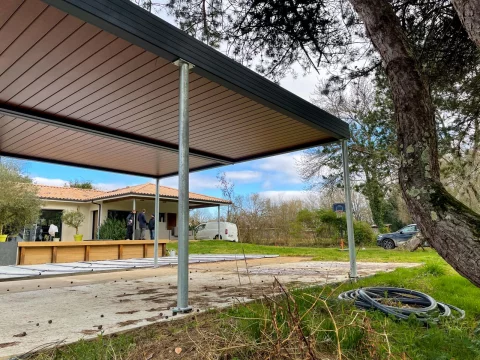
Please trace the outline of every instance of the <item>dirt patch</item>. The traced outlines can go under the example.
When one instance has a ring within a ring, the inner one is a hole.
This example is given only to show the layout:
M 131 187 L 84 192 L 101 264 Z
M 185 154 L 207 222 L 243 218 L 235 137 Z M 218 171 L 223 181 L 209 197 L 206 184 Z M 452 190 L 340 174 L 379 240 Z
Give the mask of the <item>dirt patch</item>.
M 125 293 L 123 294 L 117 295 L 116 297 L 120 298 L 124 297 L 133 296 L 137 294 L 129 294 Z
M 0 343 L 0 349 L 3 348 L 11 347 L 16 345 L 20 343 L 16 341 L 16 342 Z
M 85 335 L 91 335 L 95 334 L 100 330 L 96 330 L 89 329 L 85 330 L 82 330 L 81 333 Z
M 145 311 L 152 312 L 156 312 L 160 311 L 165 310 L 164 308 L 160 307 L 156 308 L 152 308 Z
M 143 294 L 141 295 L 150 294 L 154 294 L 159 292 L 161 290 L 153 288 L 155 289 L 143 289 L 138 291 L 138 294 Z
M 156 316 L 150 317 L 149 318 L 145 318 L 146 321 L 153 322 L 164 318 L 164 316 L 160 315 Z
M 142 320 L 126 320 L 128 321 L 118 322 L 117 324 L 118 326 L 123 327 L 131 325 L 136 324 Z
M 131 311 L 126 311 L 116 312 L 116 314 L 133 314 L 139 311 L 140 310 L 129 310 Z
M 175 298 L 177 297 L 177 293 L 175 292 L 172 292 L 168 293 L 163 293 L 160 295 L 156 295 L 141 299 L 141 300 L 145 301 L 149 301 L 157 303 L 162 303 L 164 302 L 166 298 Z

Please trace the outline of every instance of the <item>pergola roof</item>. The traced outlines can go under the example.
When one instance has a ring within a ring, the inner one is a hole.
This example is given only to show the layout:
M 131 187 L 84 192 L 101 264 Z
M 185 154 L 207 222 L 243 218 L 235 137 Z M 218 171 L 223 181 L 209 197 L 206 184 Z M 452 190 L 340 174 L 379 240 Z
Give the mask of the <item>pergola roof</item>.
M 178 174 L 178 67 L 172 63 L 180 58 L 194 64 L 190 78 L 189 106 L 190 128 L 190 170 L 194 171 L 320 145 L 348 137 L 348 124 L 289 92 L 155 16 L 126 0 L 9 0 L 0 2 L 0 155 L 15 157 L 160 178 Z

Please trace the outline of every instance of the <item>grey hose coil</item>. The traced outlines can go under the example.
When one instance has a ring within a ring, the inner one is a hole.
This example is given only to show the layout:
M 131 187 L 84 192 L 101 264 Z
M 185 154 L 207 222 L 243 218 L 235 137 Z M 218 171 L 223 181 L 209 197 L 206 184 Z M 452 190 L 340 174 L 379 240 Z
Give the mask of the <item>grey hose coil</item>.
M 430 296 L 418 291 L 400 288 L 390 287 L 368 287 L 348 291 L 341 293 L 338 298 L 341 300 L 352 300 L 357 307 L 365 310 L 372 309 L 379 310 L 400 319 L 407 319 L 413 314 L 419 322 L 435 322 L 439 320 L 443 317 L 454 317 L 462 320 L 465 316 L 465 311 L 455 306 L 438 302 Z M 401 306 L 395 306 L 390 304 L 398 304 Z

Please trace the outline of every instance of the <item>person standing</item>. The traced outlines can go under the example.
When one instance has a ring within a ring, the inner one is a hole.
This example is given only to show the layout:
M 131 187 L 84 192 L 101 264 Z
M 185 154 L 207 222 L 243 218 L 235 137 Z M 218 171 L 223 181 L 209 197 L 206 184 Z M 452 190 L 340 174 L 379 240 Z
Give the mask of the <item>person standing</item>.
M 126 235 L 126 240 L 132 240 L 133 238 L 133 234 L 135 215 L 136 211 L 134 210 L 132 210 L 126 219 L 127 226 Z
M 137 219 L 139 224 L 140 230 L 140 240 L 145 240 L 145 233 L 147 225 L 146 217 L 145 216 L 146 211 L 144 208 L 140 214 L 139 214 Z
M 154 240 L 155 226 L 155 218 L 154 214 L 152 214 L 148 224 L 148 227 L 150 231 L 150 239 L 153 240 Z

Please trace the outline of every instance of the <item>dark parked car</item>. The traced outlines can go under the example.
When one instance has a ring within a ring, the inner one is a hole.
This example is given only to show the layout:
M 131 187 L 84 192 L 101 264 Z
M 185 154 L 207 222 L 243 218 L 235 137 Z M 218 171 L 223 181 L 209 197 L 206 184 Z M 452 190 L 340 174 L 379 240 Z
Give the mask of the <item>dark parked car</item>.
M 393 249 L 399 245 L 399 244 L 409 240 L 419 231 L 416 224 L 410 224 L 401 229 L 396 232 L 378 235 L 377 240 L 377 245 L 382 247 L 386 249 Z

